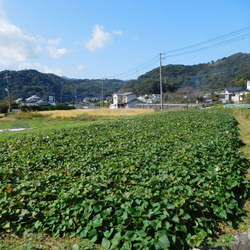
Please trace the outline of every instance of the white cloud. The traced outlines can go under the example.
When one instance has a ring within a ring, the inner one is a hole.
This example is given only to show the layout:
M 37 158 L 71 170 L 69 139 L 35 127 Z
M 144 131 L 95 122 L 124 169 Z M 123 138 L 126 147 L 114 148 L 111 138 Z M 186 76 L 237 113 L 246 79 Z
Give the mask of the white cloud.
M 56 46 L 57 46 L 61 43 L 61 39 L 60 38 L 56 38 L 58 39 L 52 40 L 52 39 L 47 41 L 47 45 L 48 43 L 49 45 L 47 48 L 49 53 L 51 57 L 56 59 L 57 58 L 63 57 L 65 55 L 69 53 L 69 51 L 65 48 L 56 48 Z
M 113 34 L 118 35 L 122 35 L 124 33 L 122 31 L 118 31 L 114 30 L 113 33 Z
M 64 48 L 58 49 L 54 47 L 48 47 L 48 49 L 49 53 L 52 58 L 59 58 L 65 55 L 69 52 L 68 50 Z
M 42 50 L 38 45 L 36 39 L 33 37 L 26 35 L 21 29 L 16 26 L 12 24 L 5 18 L 0 18 L 0 67 L 8 67 L 24 61 L 36 58 L 39 56 Z
M 93 38 L 87 41 L 85 45 L 85 49 L 86 48 L 92 52 L 94 52 L 98 49 L 100 49 L 104 47 L 113 40 L 111 40 L 111 35 L 107 32 L 104 31 L 104 27 L 97 24 L 96 24 L 93 29 Z
M 54 40 L 51 39 L 46 42 L 50 45 L 59 45 L 61 41 L 61 40 L 62 39 L 58 38 Z

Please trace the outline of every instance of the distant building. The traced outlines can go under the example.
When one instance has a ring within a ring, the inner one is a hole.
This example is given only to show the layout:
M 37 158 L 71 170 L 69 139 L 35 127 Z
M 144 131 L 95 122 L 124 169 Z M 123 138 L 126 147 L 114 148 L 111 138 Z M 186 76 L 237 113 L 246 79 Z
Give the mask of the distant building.
M 113 96 L 113 104 L 110 105 L 110 109 L 129 108 L 135 108 L 136 104 L 136 103 L 141 102 L 136 98 L 138 97 L 131 92 L 126 92 L 128 93 L 114 93 Z
M 41 100 L 43 99 L 35 95 L 30 96 L 32 97 L 26 98 L 26 102 L 32 103 L 36 103 L 36 102 Z
M 240 102 L 244 100 L 244 96 L 250 92 L 250 78 L 248 78 L 247 82 L 247 86 L 245 87 L 227 87 L 225 91 L 225 101 L 229 101 Z
M 36 102 L 36 105 L 41 106 L 47 106 L 51 105 L 47 102 L 43 100 L 40 100 Z
M 25 99 L 25 101 L 19 101 L 20 106 L 21 105 L 30 106 L 46 106 L 50 105 L 49 103 L 42 99 L 42 98 L 35 95 L 34 95 L 30 97 Z

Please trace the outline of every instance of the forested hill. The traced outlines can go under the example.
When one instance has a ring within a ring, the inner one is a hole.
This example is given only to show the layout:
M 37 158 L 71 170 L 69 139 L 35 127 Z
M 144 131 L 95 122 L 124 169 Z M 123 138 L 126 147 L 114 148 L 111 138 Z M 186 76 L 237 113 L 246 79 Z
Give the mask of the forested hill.
M 33 95 L 37 95 L 47 100 L 48 96 L 55 96 L 56 101 L 61 101 L 61 93 L 62 95 L 62 101 L 65 102 L 75 101 L 75 95 L 78 101 L 82 101 L 86 97 L 101 97 L 102 93 L 102 83 L 104 87 L 103 91 L 105 96 L 112 96 L 112 94 L 122 88 L 125 82 L 120 80 L 115 79 L 111 79 L 103 81 L 102 80 L 76 79 L 71 79 L 57 76 L 53 74 L 47 74 L 41 73 L 35 70 L 23 70 L 19 71 L 4 71 L 0 72 L 0 101 L 7 97 L 6 87 L 7 88 L 6 72 L 10 78 L 9 79 L 9 83 L 10 91 L 12 98 L 27 98 Z
M 26 98 L 32 95 L 37 95 L 45 99 L 49 96 L 55 96 L 56 101 L 61 101 L 61 93 L 63 102 L 67 102 L 74 101 L 76 95 L 78 101 L 82 101 L 84 97 L 101 97 L 103 83 L 104 89 L 104 96 L 110 96 L 115 92 L 131 91 L 138 95 L 145 94 L 160 93 L 159 74 L 159 68 L 156 68 L 151 71 L 139 77 L 137 80 L 125 81 L 114 79 L 105 80 L 71 79 L 57 76 L 53 74 L 47 74 L 41 73 L 35 70 L 7 71 L 0 72 L 0 101 L 7 97 L 6 86 L 7 88 L 6 72 L 10 78 L 9 81 L 10 91 L 12 98 Z M 199 90 L 213 91 L 218 90 L 223 90 L 227 87 L 232 86 L 246 86 L 246 78 L 250 76 L 250 54 L 238 53 L 229 57 L 207 63 L 190 66 L 180 65 L 168 65 L 162 67 L 163 92 L 174 91 L 179 88 L 188 87 L 193 87 Z
M 180 65 L 168 65 L 162 67 L 163 92 L 170 91 L 170 92 L 183 87 L 193 87 L 202 90 L 210 91 L 223 90 L 227 87 L 232 86 L 246 86 L 246 78 L 250 76 L 250 54 L 238 53 L 228 57 L 226 57 L 214 62 L 207 63 L 190 66 Z M 145 94 L 160 93 L 159 77 L 160 78 L 159 68 L 157 68 L 141 76 L 136 80 L 128 81 L 120 91 L 132 91 L 137 94 Z

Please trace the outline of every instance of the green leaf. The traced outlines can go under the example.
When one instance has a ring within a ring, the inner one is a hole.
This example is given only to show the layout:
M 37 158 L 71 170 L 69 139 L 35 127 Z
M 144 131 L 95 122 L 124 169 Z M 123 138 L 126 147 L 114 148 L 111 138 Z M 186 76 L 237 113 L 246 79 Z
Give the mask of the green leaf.
M 134 232 L 140 237 L 144 237 L 148 234 L 144 231 L 142 230 Z
M 89 231 L 88 236 L 91 241 L 92 242 L 96 242 L 98 237 L 98 233 L 96 229 L 91 229 L 93 230 Z
M 101 211 L 102 210 L 102 206 L 100 205 L 94 205 L 93 208 L 96 213 Z
M 121 250 L 129 250 L 133 249 L 132 244 L 130 241 L 126 241 L 121 248 Z
M 116 247 L 119 243 L 121 239 L 122 239 L 121 234 L 119 231 L 118 233 L 116 233 L 111 241 L 112 245 L 112 248 Z
M 174 223 L 179 223 L 179 218 L 177 214 L 172 218 L 172 221 L 176 222 Z
M 159 240 L 158 238 L 160 246 L 164 249 L 166 249 L 170 247 L 170 243 L 168 238 L 167 235 L 161 235 L 163 236 L 159 237 Z
M 8 222 L 2 227 L 5 229 L 10 228 L 10 222 Z
M 232 221 L 227 221 L 227 223 L 232 229 L 233 227 L 233 225 Z
M 173 204 L 167 203 L 167 206 L 166 206 L 168 210 L 172 210 L 176 208 L 175 207 Z
M 103 237 L 101 245 L 106 249 L 110 249 L 110 247 L 111 243 L 108 239 L 104 238 Z
M 74 244 L 72 247 L 72 250 L 79 250 L 80 248 L 78 244 Z
M 36 221 L 35 225 L 34 225 L 37 230 L 42 224 L 41 221 Z
M 104 232 L 104 236 L 107 238 L 109 238 L 113 232 L 114 230 L 114 228 L 109 229 L 111 230 L 107 230 Z
M 96 218 L 93 222 L 93 227 L 95 228 L 103 226 L 102 225 L 103 219 L 101 218 Z
M 221 209 L 219 213 L 220 218 L 228 219 L 227 218 L 227 214 L 225 210 Z

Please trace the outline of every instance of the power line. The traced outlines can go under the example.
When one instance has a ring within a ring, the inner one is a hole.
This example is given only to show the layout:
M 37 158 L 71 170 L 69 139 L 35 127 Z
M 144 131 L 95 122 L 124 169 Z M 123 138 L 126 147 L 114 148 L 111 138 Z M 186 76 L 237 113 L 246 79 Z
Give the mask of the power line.
M 169 54 L 177 52 L 184 50 L 188 50 L 193 48 L 203 46 L 203 47 L 210 46 L 205 44 L 217 43 L 215 42 L 223 40 L 228 41 L 224 39 L 230 39 L 236 35 L 241 38 L 242 38 L 242 35 L 240 36 L 238 35 L 242 34 L 244 35 L 244 33 L 249 32 L 250 32 L 250 26 L 248 26 L 244 28 L 233 32 L 228 33 L 218 37 L 205 41 L 192 45 L 177 49 L 166 52 Z M 245 35 L 249 35 L 250 33 L 245 34 Z
M 192 45 L 177 49 L 168 51 L 165 53 L 167 54 L 166 58 L 168 58 L 182 55 L 189 54 L 207 49 L 225 45 L 231 43 L 244 39 L 246 39 L 250 37 L 250 26 L 247 26 L 247 27 L 219 36 L 209 40 Z M 138 71 L 141 71 L 153 66 L 157 64 L 159 59 L 158 60 L 158 55 L 148 61 L 136 67 L 122 73 L 118 74 L 108 77 L 106 78 L 114 78 L 123 77 L 137 74 Z
M 158 56 L 156 56 L 152 58 L 146 62 L 132 69 L 125 71 L 125 72 L 114 75 L 107 77 L 105 78 L 110 78 L 108 79 L 114 78 L 136 74 L 139 72 L 137 71 L 141 71 L 147 68 L 152 67 L 152 65 L 156 65 L 156 62 L 158 65 Z
M 172 55 L 167 56 L 168 58 L 170 57 L 174 57 L 176 56 L 188 54 L 192 53 L 209 48 L 212 48 L 225 45 L 231 43 L 244 39 L 250 37 L 250 33 L 245 35 L 243 36 L 245 37 L 240 36 L 236 37 L 223 41 L 222 41 L 212 44 L 205 45 L 202 47 L 194 49 L 184 52 L 177 53 Z

